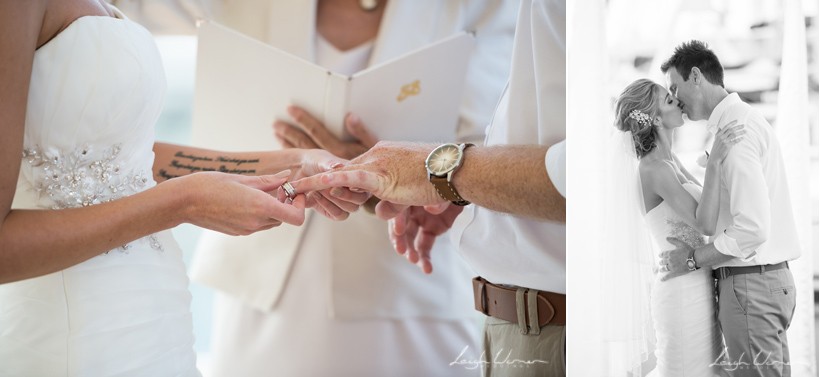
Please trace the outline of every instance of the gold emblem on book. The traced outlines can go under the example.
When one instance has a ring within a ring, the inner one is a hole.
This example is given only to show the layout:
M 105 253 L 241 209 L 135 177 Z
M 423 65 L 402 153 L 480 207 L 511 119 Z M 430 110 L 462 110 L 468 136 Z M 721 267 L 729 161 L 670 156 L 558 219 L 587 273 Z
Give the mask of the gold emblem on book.
M 414 82 L 404 85 L 400 88 L 400 93 L 397 97 L 397 102 L 401 102 L 410 96 L 414 96 L 419 94 L 421 90 L 420 85 L 420 80 L 415 80 Z

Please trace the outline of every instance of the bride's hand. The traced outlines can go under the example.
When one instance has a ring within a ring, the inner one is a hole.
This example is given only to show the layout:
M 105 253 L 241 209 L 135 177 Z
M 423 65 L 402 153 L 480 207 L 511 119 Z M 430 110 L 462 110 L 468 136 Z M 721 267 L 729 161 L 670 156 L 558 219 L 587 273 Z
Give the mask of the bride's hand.
M 714 161 L 714 163 L 722 163 L 728 154 L 733 145 L 734 145 L 741 141 L 746 131 L 743 130 L 744 125 L 735 125 L 738 121 L 732 121 L 716 133 L 715 138 L 709 158 L 710 162 Z
M 254 176 L 245 176 L 213 172 L 204 172 L 192 174 L 165 182 L 159 186 L 169 187 L 172 196 L 182 194 L 182 207 L 179 214 L 184 222 L 231 235 L 245 235 L 279 226 L 283 222 L 301 226 L 305 218 L 305 195 L 299 195 L 290 203 L 284 203 L 272 195 L 289 177 L 291 171 L 287 170 L 274 175 Z

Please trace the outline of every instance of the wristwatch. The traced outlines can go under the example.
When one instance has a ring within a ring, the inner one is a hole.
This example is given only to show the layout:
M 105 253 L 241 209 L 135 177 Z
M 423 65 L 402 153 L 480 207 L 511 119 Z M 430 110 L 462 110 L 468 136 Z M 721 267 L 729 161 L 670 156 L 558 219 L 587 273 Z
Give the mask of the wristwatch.
M 465 143 L 459 144 L 447 143 L 439 146 L 430 153 L 425 161 L 425 165 L 427 172 L 429 181 L 433 184 L 440 196 L 458 206 L 464 206 L 471 203 L 463 199 L 458 193 L 451 183 L 453 175 L 460 167 L 463 162 L 464 150 L 474 145 L 470 143 Z
M 697 266 L 697 263 L 694 258 L 696 249 L 693 248 L 690 252 L 686 262 L 689 272 L 694 271 L 701 268 Z

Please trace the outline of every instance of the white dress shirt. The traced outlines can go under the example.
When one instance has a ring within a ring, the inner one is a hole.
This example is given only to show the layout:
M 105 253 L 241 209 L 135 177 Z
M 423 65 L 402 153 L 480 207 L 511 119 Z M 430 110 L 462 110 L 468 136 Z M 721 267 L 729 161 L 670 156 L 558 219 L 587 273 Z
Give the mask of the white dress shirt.
M 737 258 L 716 267 L 774 264 L 795 259 L 801 255 L 780 146 L 774 130 L 762 116 L 741 100 L 737 94 L 733 93 L 724 98 L 714 109 L 708 121 L 708 129 L 714 133 L 732 121 L 745 125 L 746 132 L 741 142 L 733 146 L 723 164 L 720 187 L 721 193 L 717 232 L 712 241 L 719 252 Z
M 557 189 L 565 195 L 565 108 L 565 17 L 566 9 L 564 0 L 524 0 L 521 6 L 514 43 L 511 73 L 508 87 L 501 99 L 487 133 L 485 145 L 516 144 L 538 144 L 551 146 L 545 157 L 546 172 Z M 497 212 L 471 205 L 458 219 L 454 227 L 454 237 L 461 253 L 477 273 L 492 283 L 513 285 L 560 293 L 566 293 L 566 224 L 535 220 Z

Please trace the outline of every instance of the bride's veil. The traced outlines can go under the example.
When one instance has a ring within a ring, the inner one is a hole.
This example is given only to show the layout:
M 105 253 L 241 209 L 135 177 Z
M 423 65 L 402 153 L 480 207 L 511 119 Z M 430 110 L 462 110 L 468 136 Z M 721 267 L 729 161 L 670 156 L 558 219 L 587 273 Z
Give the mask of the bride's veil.
M 630 132 L 623 132 L 613 128 L 612 133 L 607 141 L 605 176 L 604 225 L 602 239 L 606 240 L 601 262 L 602 269 L 601 306 L 606 312 L 599 316 L 605 321 L 603 338 L 608 344 L 607 349 L 614 354 L 609 357 L 616 365 L 612 365 L 612 369 L 629 373 L 633 376 L 644 376 L 653 364 L 655 339 L 650 310 L 650 290 L 654 275 L 654 250 L 648 227 L 644 220 L 645 209 L 642 192 L 637 157 Z M 623 364 L 617 365 L 621 359 Z

